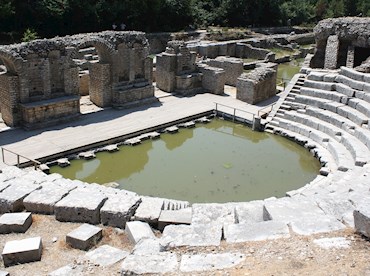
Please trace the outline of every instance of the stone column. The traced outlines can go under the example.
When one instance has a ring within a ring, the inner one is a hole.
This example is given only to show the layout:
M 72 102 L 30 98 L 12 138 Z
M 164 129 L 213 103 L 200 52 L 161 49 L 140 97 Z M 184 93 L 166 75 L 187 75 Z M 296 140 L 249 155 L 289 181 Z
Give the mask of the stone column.
M 96 105 L 101 107 L 110 106 L 112 102 L 112 92 L 111 73 L 111 68 L 110 64 L 103 64 L 97 63 L 90 65 L 90 100 Z
M 347 54 L 346 67 L 353 68 L 354 66 L 354 46 L 350 45 L 348 48 Z
M 324 68 L 327 69 L 335 69 L 337 68 L 339 49 L 339 40 L 338 36 L 334 35 L 332 35 L 328 37 L 327 42 L 325 54 L 325 61 Z

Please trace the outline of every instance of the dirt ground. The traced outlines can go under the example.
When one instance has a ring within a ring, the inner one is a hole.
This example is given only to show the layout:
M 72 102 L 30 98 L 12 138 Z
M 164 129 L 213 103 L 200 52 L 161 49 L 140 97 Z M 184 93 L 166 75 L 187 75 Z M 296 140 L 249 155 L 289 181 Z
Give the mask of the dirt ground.
M 195 274 L 176 273 L 175 275 L 326 275 L 370 275 L 370 241 L 352 231 L 354 230 L 349 228 L 345 230 L 309 236 L 292 235 L 290 239 L 281 239 L 258 242 L 251 242 L 235 244 L 228 244 L 223 241 L 219 247 L 206 247 L 178 248 L 172 251 L 179 255 L 184 254 L 232 252 L 243 253 L 246 257 L 245 261 L 234 268 L 220 271 L 211 271 Z M 6 270 L 12 275 L 44 275 L 68 264 L 85 263 L 84 275 L 119 275 L 120 267 L 120 262 L 108 268 L 103 268 L 87 262 L 83 260 L 85 252 L 70 247 L 65 241 L 65 236 L 80 225 L 80 223 L 63 223 L 55 220 L 54 216 L 33 215 L 33 224 L 25 234 L 12 234 L 0 235 L 0 244 L 2 249 L 7 241 L 39 236 L 42 237 L 43 246 L 42 261 L 17 265 L 5 268 L 1 262 L 0 270 Z M 123 230 L 114 228 L 101 226 L 103 230 L 103 238 L 97 246 L 107 244 L 130 252 L 133 247 Z M 315 244 L 313 240 L 328 237 L 341 237 L 346 239 L 350 244 L 348 248 L 332 248 L 326 249 Z

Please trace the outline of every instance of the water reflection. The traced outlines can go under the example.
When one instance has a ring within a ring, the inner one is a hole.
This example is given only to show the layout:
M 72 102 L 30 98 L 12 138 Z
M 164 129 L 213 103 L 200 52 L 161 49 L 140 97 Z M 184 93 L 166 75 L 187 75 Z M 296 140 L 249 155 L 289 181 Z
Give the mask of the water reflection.
M 193 138 L 193 129 L 182 129 L 179 133 L 175 134 L 165 134 L 161 135 L 161 139 L 165 142 L 166 146 L 167 149 L 171 151 L 177 148 L 182 146 L 187 140 Z M 174 135 L 177 137 L 172 137 Z

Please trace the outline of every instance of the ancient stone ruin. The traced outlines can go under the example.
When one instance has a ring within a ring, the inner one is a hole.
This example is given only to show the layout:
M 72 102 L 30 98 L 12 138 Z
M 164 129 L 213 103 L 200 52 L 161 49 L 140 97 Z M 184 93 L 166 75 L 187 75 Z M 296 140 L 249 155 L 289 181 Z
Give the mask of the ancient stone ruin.
M 316 44 L 316 50 L 314 56 L 311 61 L 311 67 L 316 68 L 335 69 L 344 66 L 352 68 L 361 65 L 370 55 L 370 18 L 346 17 L 348 18 L 343 18 L 327 19 L 320 22 L 314 29 Z
M 95 47 L 100 61 L 91 64 L 89 69 L 90 81 L 90 99 L 96 105 L 102 107 L 110 106 L 121 107 L 127 107 L 132 105 L 155 100 L 152 82 L 152 59 L 148 57 L 149 47 L 147 40 L 143 32 L 107 32 L 85 34 L 32 41 L 32 42 L 0 47 L 0 59 L 5 67 L 0 74 L 0 108 L 4 122 L 10 126 L 22 125 L 26 128 L 34 128 L 69 120 L 79 115 L 79 70 L 78 65 L 74 60 L 78 55 L 79 50 L 90 46 Z
M 277 64 L 273 63 L 263 63 L 252 71 L 248 73 L 244 73 L 238 78 L 236 83 L 237 91 L 236 95 L 237 99 L 241 100 L 250 104 L 255 104 L 262 101 L 273 97 L 276 93 L 277 66 Z

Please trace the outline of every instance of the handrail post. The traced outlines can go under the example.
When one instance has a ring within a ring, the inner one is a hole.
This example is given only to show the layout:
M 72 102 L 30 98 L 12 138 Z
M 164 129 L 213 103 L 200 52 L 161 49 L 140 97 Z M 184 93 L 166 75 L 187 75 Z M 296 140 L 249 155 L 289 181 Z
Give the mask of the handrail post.
M 0 148 L 2 149 L 2 160 L 5 165 L 5 159 L 4 152 L 4 148 Z
M 233 122 L 235 122 L 236 109 L 234 107 L 233 116 Z
M 21 166 L 20 165 L 20 157 L 17 153 L 17 167 Z

